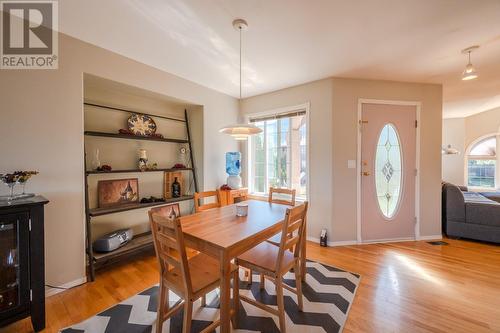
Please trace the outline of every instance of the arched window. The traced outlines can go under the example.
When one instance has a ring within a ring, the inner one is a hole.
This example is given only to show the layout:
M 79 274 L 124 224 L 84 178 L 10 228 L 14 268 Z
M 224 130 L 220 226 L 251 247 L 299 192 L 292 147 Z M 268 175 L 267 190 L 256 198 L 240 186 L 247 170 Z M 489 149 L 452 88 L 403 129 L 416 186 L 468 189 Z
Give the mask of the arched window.
M 479 141 L 472 145 L 467 156 L 468 182 L 468 186 L 476 187 L 493 188 L 495 187 L 495 178 L 497 157 L 496 136 L 490 136 Z

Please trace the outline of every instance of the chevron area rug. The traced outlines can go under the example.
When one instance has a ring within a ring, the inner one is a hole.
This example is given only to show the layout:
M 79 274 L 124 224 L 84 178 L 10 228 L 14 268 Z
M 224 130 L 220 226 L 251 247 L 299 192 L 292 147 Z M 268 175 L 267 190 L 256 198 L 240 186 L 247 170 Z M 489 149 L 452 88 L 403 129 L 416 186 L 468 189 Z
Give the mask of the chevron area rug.
M 360 281 L 360 275 L 308 260 L 306 282 L 303 283 L 304 305 L 304 311 L 299 313 L 296 301 L 296 296 L 285 289 L 285 304 L 287 327 L 287 332 L 341 332 Z M 155 332 L 158 286 L 155 286 L 108 309 L 91 318 L 69 328 L 63 329 L 60 333 L 146 333 Z M 239 317 L 239 326 L 236 332 L 279 332 L 278 318 L 247 303 L 241 302 Z M 207 295 L 207 307 L 201 307 L 199 299 L 194 305 L 192 332 L 199 332 L 219 316 L 218 303 L 218 290 Z M 259 286 L 259 277 L 255 274 L 251 287 L 246 282 L 240 281 L 240 293 L 272 306 L 276 306 L 276 298 L 273 283 L 266 280 L 266 290 L 260 291 Z M 182 326 L 183 311 L 181 310 L 163 325 L 163 333 L 172 332 L 181 332 Z M 288 273 L 285 277 L 285 283 L 295 287 L 295 281 L 293 273 Z M 171 292 L 170 297 L 171 306 L 179 299 Z

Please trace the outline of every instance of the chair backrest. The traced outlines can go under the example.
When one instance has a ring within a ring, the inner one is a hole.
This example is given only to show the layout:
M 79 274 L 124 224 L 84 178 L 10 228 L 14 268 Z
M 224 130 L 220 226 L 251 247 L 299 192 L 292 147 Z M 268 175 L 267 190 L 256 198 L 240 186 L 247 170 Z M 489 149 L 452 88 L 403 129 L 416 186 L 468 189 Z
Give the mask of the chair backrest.
M 276 264 L 276 271 L 281 272 L 283 261 L 284 253 L 294 248 L 293 253 L 295 257 L 299 257 L 302 243 L 305 237 L 304 233 L 308 207 L 308 203 L 307 201 L 300 205 L 292 208 L 288 208 L 286 212 L 281 235 L 278 258 Z
M 219 192 L 217 191 L 208 191 L 204 192 L 196 192 L 194 195 L 194 201 L 195 211 L 198 212 L 203 211 L 209 209 L 220 207 L 220 203 Z M 215 198 L 215 202 L 213 202 L 205 204 L 200 204 L 200 199 L 208 198 L 209 197 L 213 197 Z
M 171 273 L 169 266 L 180 269 L 182 275 L 181 277 L 184 284 L 184 290 L 175 290 L 175 292 L 182 292 L 186 295 L 191 295 L 193 291 L 187 257 L 183 234 L 179 218 L 174 216 L 164 216 L 161 209 L 155 208 L 148 211 L 155 250 L 160 265 L 160 269 L 162 277 L 166 277 Z
M 276 188 L 270 187 L 269 192 L 269 196 L 268 201 L 271 203 L 275 203 L 288 205 L 293 206 L 295 205 L 295 200 L 296 190 L 294 189 L 288 189 Z M 290 200 L 280 199 L 274 198 L 273 193 L 280 194 L 290 196 Z

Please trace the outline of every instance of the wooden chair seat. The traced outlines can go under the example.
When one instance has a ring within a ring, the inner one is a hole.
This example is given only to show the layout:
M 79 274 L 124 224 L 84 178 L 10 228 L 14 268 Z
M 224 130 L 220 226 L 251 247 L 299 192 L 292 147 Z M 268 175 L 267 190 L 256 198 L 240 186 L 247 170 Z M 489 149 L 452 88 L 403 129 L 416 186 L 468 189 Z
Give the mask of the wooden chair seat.
M 213 287 L 220 284 L 220 268 L 219 261 L 209 256 L 202 253 L 201 252 L 188 260 L 188 264 L 191 275 L 191 280 L 194 299 L 190 301 L 198 299 L 200 294 L 203 294 L 206 289 L 214 289 Z M 171 289 L 175 292 L 175 289 L 182 290 L 184 289 L 184 281 L 180 267 L 174 267 L 164 279 L 171 285 Z M 233 273 L 238 270 L 238 266 L 231 264 L 231 272 Z
M 289 251 L 283 252 L 282 271 L 280 272 L 276 272 L 276 263 L 278 259 L 280 248 L 268 242 L 264 242 L 246 252 L 242 255 L 238 257 L 237 261 L 238 265 L 245 267 L 258 272 L 267 273 L 267 275 L 271 275 L 276 276 L 288 271 L 293 267 L 296 259 L 293 253 Z

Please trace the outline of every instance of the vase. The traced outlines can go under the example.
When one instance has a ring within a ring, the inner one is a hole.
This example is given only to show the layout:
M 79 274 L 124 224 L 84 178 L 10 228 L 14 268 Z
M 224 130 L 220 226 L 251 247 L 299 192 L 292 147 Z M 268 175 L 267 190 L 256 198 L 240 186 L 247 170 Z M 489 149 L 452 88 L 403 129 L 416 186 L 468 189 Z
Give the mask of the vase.
M 139 153 L 138 167 L 140 171 L 145 171 L 147 168 L 148 160 L 147 156 L 147 152 L 145 149 L 141 149 L 140 148 Z
M 94 158 L 92 162 L 92 166 L 93 170 L 96 170 L 100 168 L 101 166 L 101 164 L 99 156 L 99 149 L 96 149 L 94 153 Z

